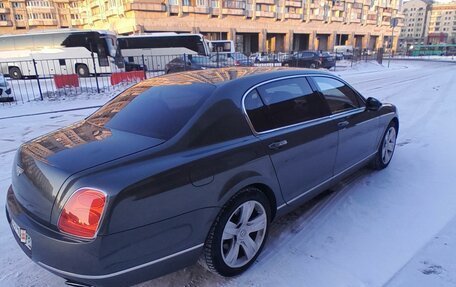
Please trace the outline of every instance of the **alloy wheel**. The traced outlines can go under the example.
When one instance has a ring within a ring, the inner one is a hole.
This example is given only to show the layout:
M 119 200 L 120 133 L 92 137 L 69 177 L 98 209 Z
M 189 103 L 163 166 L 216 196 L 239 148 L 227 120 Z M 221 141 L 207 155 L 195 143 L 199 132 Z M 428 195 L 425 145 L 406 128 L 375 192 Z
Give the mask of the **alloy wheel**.
M 254 200 L 250 200 L 240 205 L 230 216 L 224 228 L 221 243 L 221 247 L 222 257 L 225 264 L 232 268 L 236 268 L 241 267 L 249 263 L 251 260 L 258 252 L 261 247 L 265 237 L 267 225 L 267 215 L 263 206 L 258 202 Z
M 391 159 L 394 152 L 395 147 L 396 143 L 396 131 L 394 127 L 389 127 L 388 131 L 386 133 L 383 141 L 382 154 L 382 161 L 384 164 L 388 164 Z

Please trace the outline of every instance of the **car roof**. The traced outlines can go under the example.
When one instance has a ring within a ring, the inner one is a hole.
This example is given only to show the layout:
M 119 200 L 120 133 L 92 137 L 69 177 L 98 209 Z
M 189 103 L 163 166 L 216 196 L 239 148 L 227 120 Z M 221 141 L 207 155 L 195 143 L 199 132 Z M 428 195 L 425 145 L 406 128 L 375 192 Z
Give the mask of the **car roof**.
M 280 67 L 228 67 L 226 68 L 210 69 L 184 72 L 169 74 L 151 78 L 144 81 L 139 84 L 143 87 L 151 87 L 165 85 L 186 85 L 198 83 L 204 84 L 221 85 L 225 84 L 229 82 L 248 81 L 254 84 L 276 78 L 291 75 L 318 74 L 328 74 L 327 72 L 311 69 Z

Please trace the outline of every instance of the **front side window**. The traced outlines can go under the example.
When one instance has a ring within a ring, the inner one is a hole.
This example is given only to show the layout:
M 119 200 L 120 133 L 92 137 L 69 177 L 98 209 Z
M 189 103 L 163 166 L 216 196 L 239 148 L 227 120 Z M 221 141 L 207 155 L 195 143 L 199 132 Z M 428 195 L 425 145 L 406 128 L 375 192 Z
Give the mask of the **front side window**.
M 256 131 L 260 132 L 288 126 L 318 118 L 326 115 L 326 108 L 324 103 L 316 93 L 314 93 L 306 79 L 304 78 L 298 78 L 282 80 L 266 84 L 259 87 L 247 95 L 244 104 L 248 115 Z
M 313 77 L 313 79 L 317 85 L 319 89 L 323 95 L 329 107 L 332 114 L 343 112 L 358 108 L 362 105 L 356 94 L 352 89 L 342 82 L 338 80 L 332 78 L 324 77 Z

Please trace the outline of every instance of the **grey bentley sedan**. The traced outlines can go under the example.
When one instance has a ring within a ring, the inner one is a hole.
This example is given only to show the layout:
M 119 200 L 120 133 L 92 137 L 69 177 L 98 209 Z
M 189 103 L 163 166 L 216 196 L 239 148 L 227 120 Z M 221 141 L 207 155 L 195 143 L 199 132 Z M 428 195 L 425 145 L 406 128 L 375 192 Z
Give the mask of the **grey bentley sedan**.
M 265 245 L 272 221 L 327 189 L 343 178 L 368 164 L 375 169 L 387 168 L 393 155 L 399 124 L 396 108 L 372 98 L 365 98 L 342 79 L 325 72 L 301 69 L 246 67 L 202 70 L 166 75 L 149 79 L 126 90 L 84 120 L 42 136 L 24 144 L 17 151 L 13 168 L 12 184 L 7 193 L 7 218 L 19 247 L 38 265 L 66 279 L 69 286 L 127 286 L 169 273 L 199 261 L 208 269 L 223 276 L 236 276 L 251 266 Z

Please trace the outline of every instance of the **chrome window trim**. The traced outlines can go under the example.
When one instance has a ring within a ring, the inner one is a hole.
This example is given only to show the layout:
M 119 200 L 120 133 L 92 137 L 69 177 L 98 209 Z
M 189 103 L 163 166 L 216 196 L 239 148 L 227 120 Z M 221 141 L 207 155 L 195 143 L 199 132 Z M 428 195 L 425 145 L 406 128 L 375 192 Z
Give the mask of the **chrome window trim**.
M 61 270 L 47 265 L 42 262 L 38 261 L 37 263 L 44 268 L 64 276 L 69 276 L 74 278 L 89 279 L 95 280 L 98 279 L 104 279 L 113 277 L 127 273 L 133 271 L 164 261 L 199 248 L 203 247 L 204 243 L 202 243 L 189 248 L 164 257 L 159 258 L 155 260 L 139 265 L 129 268 L 108 274 L 102 275 L 86 275 L 78 274 Z
M 308 127 L 327 122 L 336 119 L 349 116 L 366 111 L 366 107 L 362 107 L 355 109 L 353 109 L 335 114 L 329 115 L 314 119 L 297 123 L 290 125 L 264 131 L 258 132 L 255 129 L 245 107 L 245 99 L 250 92 L 259 87 L 263 85 L 283 80 L 298 78 L 304 78 L 314 76 L 321 76 L 336 79 L 337 81 L 337 78 L 331 75 L 321 74 L 306 74 L 304 75 L 298 75 L 286 76 L 265 81 L 257 84 L 247 90 L 242 97 L 241 101 L 242 107 L 242 112 L 251 130 L 254 135 L 260 135 L 270 133 L 284 129 L 292 128 L 297 126 Z M 312 84 L 311 86 L 309 82 L 309 84 L 312 89 Z
M 331 78 L 335 80 L 339 81 L 344 84 L 352 90 L 355 94 L 359 101 L 360 100 L 362 104 L 360 107 L 365 108 L 366 106 L 366 99 L 354 88 L 348 83 L 344 80 L 340 78 L 335 77 L 332 75 L 320 74 L 322 75 L 316 74 L 315 77 L 324 77 Z M 316 82 L 312 78 L 312 80 L 318 89 L 320 93 L 322 93 L 321 92 Z M 358 104 L 360 104 L 359 102 Z
M 297 123 L 290 125 L 285 126 L 263 131 L 260 132 L 256 131 L 250 119 L 246 110 L 245 103 L 245 99 L 250 92 L 259 87 L 266 84 L 282 80 L 298 78 L 303 78 L 315 76 L 322 76 L 332 78 L 337 80 L 337 78 L 331 75 L 321 74 L 304 74 L 298 75 L 286 76 L 268 80 L 256 84 L 247 90 L 244 94 L 241 100 L 242 108 L 242 112 L 251 130 L 254 135 L 260 135 L 269 133 L 289 128 L 300 126 L 304 127 L 308 127 L 333 120 L 339 118 L 348 116 L 362 112 L 366 111 L 366 107 L 363 107 L 325 116 L 318 118 Z M 313 90 L 312 85 L 309 84 Z M 346 84 L 345 82 L 342 83 Z

